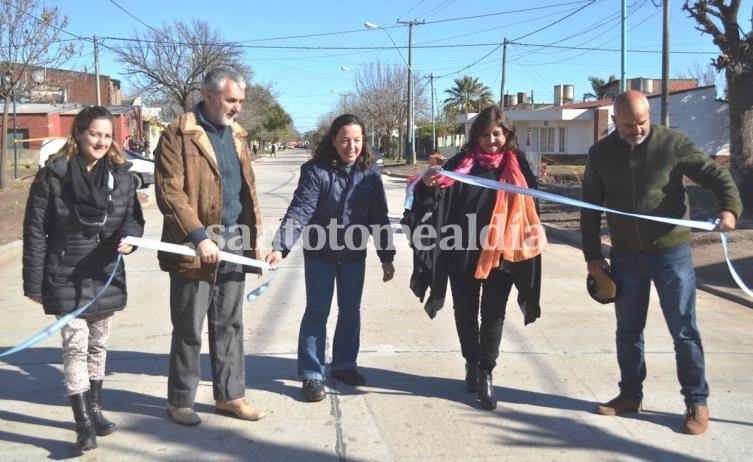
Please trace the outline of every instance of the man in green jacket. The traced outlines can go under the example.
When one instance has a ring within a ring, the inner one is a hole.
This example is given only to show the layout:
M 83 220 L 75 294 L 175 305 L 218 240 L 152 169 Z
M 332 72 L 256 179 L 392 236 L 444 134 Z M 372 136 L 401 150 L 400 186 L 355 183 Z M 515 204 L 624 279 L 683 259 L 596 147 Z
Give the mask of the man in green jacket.
M 596 414 L 611 415 L 641 411 L 643 395 L 642 384 L 646 376 L 643 331 L 646 323 L 651 281 L 653 281 L 660 298 L 660 305 L 674 344 L 677 373 L 686 407 L 683 430 L 686 434 L 701 434 L 707 430 L 709 414 L 707 403 L 709 389 L 705 377 L 704 355 L 699 331 L 696 325 L 695 294 L 695 274 L 691 256 L 689 228 L 610 213 L 606 213 L 611 243 L 611 276 L 617 286 L 615 305 L 617 358 L 620 369 L 619 396 L 597 406 Z M 684 177 L 713 192 L 718 199 L 719 209 L 717 231 L 733 231 L 742 209 L 738 191 L 728 171 L 704 153 L 685 136 L 675 131 L 649 123 L 650 113 L 647 97 L 636 91 L 628 91 L 615 97 L 613 119 L 616 131 L 591 146 L 582 184 L 583 201 L 626 212 L 680 219 L 689 217 L 689 206 L 684 184 Z M 582 209 L 580 219 L 583 251 L 589 275 L 598 280 L 608 278 L 604 271 L 608 266 L 601 252 L 601 212 Z

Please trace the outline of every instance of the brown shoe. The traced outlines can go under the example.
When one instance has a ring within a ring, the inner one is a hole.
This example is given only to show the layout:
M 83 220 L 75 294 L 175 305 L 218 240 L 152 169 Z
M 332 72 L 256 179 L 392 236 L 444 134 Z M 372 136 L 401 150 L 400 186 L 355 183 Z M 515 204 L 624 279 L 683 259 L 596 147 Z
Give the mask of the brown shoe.
M 620 395 L 606 403 L 599 404 L 595 410 L 596 414 L 612 416 L 627 413 L 639 413 L 642 409 L 642 403 L 631 400 Z
M 196 412 L 190 407 L 178 407 L 168 404 L 167 407 L 167 412 L 170 417 L 177 423 L 186 426 L 194 426 L 199 424 L 202 422 L 200 418 Z
M 216 413 L 223 415 L 231 415 L 243 420 L 254 421 L 262 419 L 266 414 L 262 411 L 256 409 L 250 405 L 242 398 L 229 401 L 216 401 Z
M 694 435 L 698 435 L 704 433 L 708 429 L 709 419 L 709 409 L 707 405 L 703 404 L 694 404 L 686 409 L 683 431 L 685 434 Z

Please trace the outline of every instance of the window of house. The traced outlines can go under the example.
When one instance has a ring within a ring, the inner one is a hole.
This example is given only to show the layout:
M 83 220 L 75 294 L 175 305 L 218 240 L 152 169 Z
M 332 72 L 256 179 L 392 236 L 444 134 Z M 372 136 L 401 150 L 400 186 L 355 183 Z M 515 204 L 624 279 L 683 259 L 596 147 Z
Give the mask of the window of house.
M 559 152 L 561 153 L 565 153 L 566 141 L 566 127 L 560 127 L 559 130 Z
M 554 138 L 555 132 L 554 128 L 549 127 L 545 127 L 539 129 L 540 137 L 540 148 L 541 152 L 548 153 L 554 153 Z

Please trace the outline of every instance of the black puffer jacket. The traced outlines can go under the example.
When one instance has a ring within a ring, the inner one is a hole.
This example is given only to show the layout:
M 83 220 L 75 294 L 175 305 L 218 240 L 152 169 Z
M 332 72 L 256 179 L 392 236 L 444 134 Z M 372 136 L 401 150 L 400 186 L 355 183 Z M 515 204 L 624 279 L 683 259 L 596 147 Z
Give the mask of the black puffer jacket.
M 140 237 L 143 233 L 144 223 L 143 214 L 136 196 L 135 186 L 128 172 L 129 163 L 113 167 L 114 189 L 111 195 L 112 211 L 108 215 L 103 229 L 99 232 L 90 231 L 80 224 L 72 208 L 74 202 L 67 157 L 62 156 L 52 160 L 39 171 L 31 187 L 25 213 L 23 248 L 23 273 L 24 293 L 28 296 L 42 296 L 45 314 L 66 314 L 93 299 L 101 290 L 114 268 L 119 240 L 127 235 Z M 127 299 L 125 266 L 123 262 L 118 267 L 112 283 L 98 300 L 84 312 L 82 316 L 105 313 L 120 310 L 125 307 Z

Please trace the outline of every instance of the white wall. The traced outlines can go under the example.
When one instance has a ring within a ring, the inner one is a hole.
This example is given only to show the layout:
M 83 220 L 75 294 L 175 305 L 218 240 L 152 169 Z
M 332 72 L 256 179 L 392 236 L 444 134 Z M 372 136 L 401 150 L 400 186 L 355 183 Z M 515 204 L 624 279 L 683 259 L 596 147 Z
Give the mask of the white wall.
M 708 87 L 679 93 L 671 94 L 669 100 L 669 117 L 670 127 L 683 133 L 709 155 L 729 155 L 729 120 L 728 103 L 716 100 L 716 91 L 714 87 Z M 651 111 L 651 124 L 661 124 L 661 96 L 653 96 L 648 98 Z

